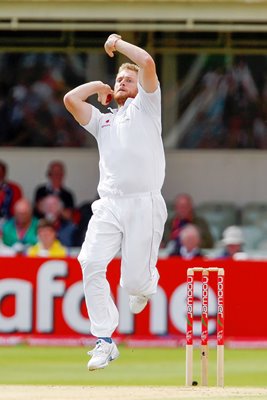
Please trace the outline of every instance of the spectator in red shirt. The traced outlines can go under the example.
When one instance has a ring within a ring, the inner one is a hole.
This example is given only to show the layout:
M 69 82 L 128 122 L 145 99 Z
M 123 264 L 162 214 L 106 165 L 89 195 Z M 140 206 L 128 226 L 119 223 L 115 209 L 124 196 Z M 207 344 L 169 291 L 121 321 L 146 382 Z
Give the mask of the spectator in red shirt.
M 181 241 L 180 236 L 181 230 L 188 224 L 194 224 L 198 228 L 200 233 L 201 239 L 200 248 L 213 248 L 213 240 L 208 224 L 204 218 L 200 217 L 195 213 L 191 196 L 188 194 L 184 193 L 177 196 L 175 202 L 175 213 L 174 217 L 171 222 L 171 230 L 169 243 L 174 240 L 174 246 L 176 249 L 176 253 L 178 252 L 181 245 Z M 169 246 L 169 244 L 166 245 Z

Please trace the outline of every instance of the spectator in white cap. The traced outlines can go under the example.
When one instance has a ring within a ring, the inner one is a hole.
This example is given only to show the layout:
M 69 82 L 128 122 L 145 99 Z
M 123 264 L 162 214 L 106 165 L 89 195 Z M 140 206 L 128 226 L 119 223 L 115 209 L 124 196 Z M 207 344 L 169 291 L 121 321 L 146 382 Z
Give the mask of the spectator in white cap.
M 238 258 L 240 254 L 245 254 L 243 250 L 244 238 L 243 234 L 242 229 L 238 226 L 233 225 L 226 228 L 223 233 L 223 237 L 222 242 L 224 246 L 224 250 L 222 256 L 222 258 L 234 258 L 234 259 Z

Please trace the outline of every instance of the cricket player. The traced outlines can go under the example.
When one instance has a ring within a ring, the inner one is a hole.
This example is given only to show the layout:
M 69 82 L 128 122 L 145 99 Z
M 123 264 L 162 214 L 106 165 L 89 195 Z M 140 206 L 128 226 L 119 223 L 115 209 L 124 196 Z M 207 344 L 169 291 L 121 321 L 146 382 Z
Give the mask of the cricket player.
M 98 189 L 100 199 L 94 202 L 92 206 L 93 215 L 89 223 L 85 239 L 78 257 L 82 270 L 86 303 L 91 325 L 91 332 L 97 339 L 95 348 L 88 353 L 91 357 L 88 366 L 89 370 L 104 368 L 119 356 L 119 352 L 111 337 L 118 324 L 119 317 L 117 308 L 110 294 L 110 287 L 106 277 L 107 265 L 121 250 L 121 285 L 129 294 L 129 308 L 135 314 L 143 310 L 152 295 L 156 293 L 159 274 L 156 265 L 159 248 L 167 215 L 166 207 L 161 191 L 165 175 L 165 160 L 161 132 L 161 94 L 154 61 L 146 51 L 123 40 L 118 34 L 110 34 L 104 46 L 106 53 L 111 57 L 118 51 L 134 63 L 124 63 L 120 68 L 116 77 L 114 89 L 100 81 L 93 81 L 79 86 L 67 93 L 64 98 L 64 105 L 77 121 L 82 126 L 96 138 L 99 151 L 100 179 Z M 108 105 L 112 97 L 118 105 L 118 109 L 111 109 L 106 113 L 102 113 L 86 100 L 96 94 L 101 104 Z

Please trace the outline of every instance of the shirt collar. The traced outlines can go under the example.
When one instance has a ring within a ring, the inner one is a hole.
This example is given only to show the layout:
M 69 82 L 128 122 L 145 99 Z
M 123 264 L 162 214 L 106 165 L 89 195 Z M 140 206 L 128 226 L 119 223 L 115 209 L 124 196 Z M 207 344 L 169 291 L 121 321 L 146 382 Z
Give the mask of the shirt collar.
M 129 106 L 134 99 L 135 98 L 127 98 L 123 106 L 119 108 L 113 109 L 110 107 L 108 107 L 108 110 L 110 110 L 110 112 L 114 114 L 125 111 Z

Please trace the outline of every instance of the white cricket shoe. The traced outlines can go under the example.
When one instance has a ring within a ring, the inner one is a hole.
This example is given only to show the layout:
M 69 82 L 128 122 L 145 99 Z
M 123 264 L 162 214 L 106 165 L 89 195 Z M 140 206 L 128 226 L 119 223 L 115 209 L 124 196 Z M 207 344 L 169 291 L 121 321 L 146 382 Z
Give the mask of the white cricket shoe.
M 130 310 L 133 314 L 137 314 L 141 312 L 145 308 L 147 304 L 149 299 L 148 297 L 143 295 L 139 296 L 130 295 L 129 298 L 129 306 Z
M 92 357 L 89 361 L 87 365 L 88 369 L 91 371 L 93 370 L 105 368 L 109 363 L 110 362 L 118 358 L 119 356 L 119 352 L 115 343 L 114 342 L 110 343 L 107 342 L 101 339 L 97 340 L 95 348 L 87 353 L 89 355 Z

